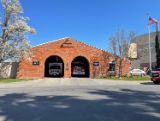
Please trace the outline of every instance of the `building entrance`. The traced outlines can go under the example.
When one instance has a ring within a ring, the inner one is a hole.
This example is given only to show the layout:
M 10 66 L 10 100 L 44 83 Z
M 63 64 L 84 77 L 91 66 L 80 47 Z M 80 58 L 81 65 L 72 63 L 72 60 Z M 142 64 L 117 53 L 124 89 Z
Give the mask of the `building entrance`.
M 71 76 L 74 77 L 84 77 L 88 78 L 89 76 L 89 63 L 87 59 L 83 57 L 79 56 L 80 57 L 77 57 L 72 61 L 71 66 Z
M 54 77 L 52 78 L 56 77 L 55 78 L 59 77 L 63 77 L 64 75 L 64 63 L 62 59 L 60 57 L 56 56 L 52 56 L 48 58 L 45 63 L 45 77 Z

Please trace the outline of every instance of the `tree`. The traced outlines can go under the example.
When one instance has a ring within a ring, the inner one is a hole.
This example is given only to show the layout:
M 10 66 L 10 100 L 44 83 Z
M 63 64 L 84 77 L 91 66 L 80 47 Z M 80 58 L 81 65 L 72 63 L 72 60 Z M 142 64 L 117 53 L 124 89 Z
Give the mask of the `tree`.
M 25 17 L 22 16 L 23 11 L 21 6 L 19 0 L 1 0 L 3 10 L 2 11 L 3 14 L 1 18 L 0 25 L 0 61 L 1 65 L 0 66 L 0 70 L 3 68 L 2 63 L 3 63 L 7 61 L 18 61 L 21 57 L 25 57 L 25 58 L 29 57 L 30 53 L 29 50 L 30 46 L 29 43 L 26 38 L 27 34 L 31 33 L 35 33 L 35 29 L 30 27 L 27 23 L 27 22 L 29 19 Z
M 27 22 L 29 19 L 22 16 L 21 15 L 23 12 L 22 8 L 18 0 L 2 0 L 3 13 L 2 20 L 0 28 L 0 63 L 2 63 L 7 60 L 18 60 L 22 55 L 25 56 L 28 54 L 29 48 L 30 47 L 29 43 L 26 38 L 26 35 L 29 33 L 35 33 L 35 29 L 31 28 L 27 23 Z
M 134 32 L 131 32 L 127 35 L 129 36 L 126 36 L 124 31 L 122 30 L 118 30 L 114 35 L 109 38 L 111 46 L 111 54 L 112 52 L 115 57 L 115 62 L 118 63 L 118 71 L 119 69 L 118 76 L 121 77 L 122 75 L 122 62 L 124 58 L 128 58 L 128 51 L 130 43 L 134 42 L 135 34 Z
M 155 44 L 156 55 L 156 59 L 157 63 L 156 61 L 157 65 L 157 66 L 155 67 L 160 68 L 160 43 L 159 36 L 158 23 L 156 25 L 156 31 Z

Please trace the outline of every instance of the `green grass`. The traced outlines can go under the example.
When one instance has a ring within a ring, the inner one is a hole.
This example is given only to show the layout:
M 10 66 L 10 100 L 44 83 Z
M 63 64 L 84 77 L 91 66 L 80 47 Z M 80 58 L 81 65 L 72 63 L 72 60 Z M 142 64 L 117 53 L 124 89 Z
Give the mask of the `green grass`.
M 136 81 L 146 81 L 150 80 L 150 77 L 148 76 L 137 76 L 125 77 L 121 77 L 121 79 L 117 77 L 113 77 L 115 76 L 111 77 L 101 77 L 101 79 L 112 80 L 123 80 Z
M 26 81 L 35 80 L 33 79 L 0 79 L 0 83 L 6 83 L 19 82 Z

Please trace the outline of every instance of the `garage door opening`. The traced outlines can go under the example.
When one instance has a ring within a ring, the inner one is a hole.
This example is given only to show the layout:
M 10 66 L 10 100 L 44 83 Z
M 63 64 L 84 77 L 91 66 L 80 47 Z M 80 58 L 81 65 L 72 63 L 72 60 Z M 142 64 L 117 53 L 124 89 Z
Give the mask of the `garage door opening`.
M 64 63 L 62 59 L 60 57 L 56 56 L 52 56 L 48 58 L 45 63 L 45 77 L 49 77 L 56 78 L 58 77 L 59 78 L 64 76 Z
M 72 61 L 71 66 L 71 75 L 72 77 L 76 77 L 89 78 L 89 63 L 87 59 L 83 57 L 79 56 L 80 57 L 77 57 Z

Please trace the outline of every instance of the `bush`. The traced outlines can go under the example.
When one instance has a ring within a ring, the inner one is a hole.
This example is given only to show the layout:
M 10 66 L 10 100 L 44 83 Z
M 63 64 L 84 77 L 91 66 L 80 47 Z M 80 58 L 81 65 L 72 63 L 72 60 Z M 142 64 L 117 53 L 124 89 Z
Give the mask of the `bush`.
M 102 77 L 101 78 L 101 79 L 105 79 L 114 80 L 129 80 L 133 81 L 131 80 L 138 81 L 145 81 L 146 79 L 146 81 L 150 80 L 150 77 L 148 76 L 127 76 L 129 77 L 125 76 L 121 77 L 121 78 L 114 76 L 104 76 Z

